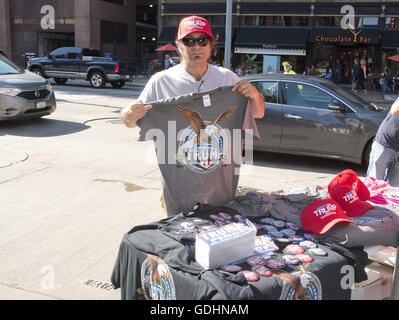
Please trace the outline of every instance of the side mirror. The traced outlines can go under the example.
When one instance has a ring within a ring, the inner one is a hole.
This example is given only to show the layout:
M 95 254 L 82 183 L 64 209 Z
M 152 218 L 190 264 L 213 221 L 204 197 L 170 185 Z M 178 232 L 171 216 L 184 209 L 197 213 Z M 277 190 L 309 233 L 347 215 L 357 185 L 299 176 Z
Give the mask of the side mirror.
M 329 104 L 328 107 L 329 110 L 338 111 L 342 113 L 348 112 L 347 111 L 347 110 L 346 106 L 339 102 L 333 102 Z
M 54 59 L 54 58 L 49 52 L 47 55 L 48 60 L 49 59 Z

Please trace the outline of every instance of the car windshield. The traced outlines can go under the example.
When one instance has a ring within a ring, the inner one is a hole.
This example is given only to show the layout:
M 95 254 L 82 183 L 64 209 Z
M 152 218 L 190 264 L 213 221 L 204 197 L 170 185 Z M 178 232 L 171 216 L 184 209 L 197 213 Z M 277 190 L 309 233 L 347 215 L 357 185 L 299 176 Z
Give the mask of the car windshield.
M 365 100 L 358 96 L 347 91 L 343 89 L 338 86 L 330 84 L 330 88 L 331 88 L 335 91 L 342 96 L 352 104 L 360 108 L 365 109 L 371 110 L 375 111 L 380 109 L 377 106 Z
M 23 73 L 23 69 L 22 69 L 12 62 L 0 54 L 0 75 L 11 74 L 16 74 Z

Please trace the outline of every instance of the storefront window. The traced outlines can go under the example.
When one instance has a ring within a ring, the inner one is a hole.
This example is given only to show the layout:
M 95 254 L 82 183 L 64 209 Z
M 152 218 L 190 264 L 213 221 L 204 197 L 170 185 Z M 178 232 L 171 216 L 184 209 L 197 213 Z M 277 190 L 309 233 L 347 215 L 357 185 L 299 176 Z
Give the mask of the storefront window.
M 307 16 L 259 16 L 258 19 L 258 25 L 261 26 L 308 26 L 309 22 L 309 20 Z
M 385 28 L 390 29 L 399 29 L 399 17 L 389 17 L 385 19 Z
M 315 26 L 320 27 L 340 27 L 341 16 L 316 16 L 314 20 Z

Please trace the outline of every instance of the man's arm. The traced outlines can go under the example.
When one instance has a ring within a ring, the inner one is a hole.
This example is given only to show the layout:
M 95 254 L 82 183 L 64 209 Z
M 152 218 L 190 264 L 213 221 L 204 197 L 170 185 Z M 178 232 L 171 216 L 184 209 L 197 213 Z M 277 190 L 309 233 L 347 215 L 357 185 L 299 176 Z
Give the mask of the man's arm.
M 254 118 L 263 118 L 265 110 L 264 102 L 264 98 L 252 84 L 246 80 L 241 80 L 235 84 L 232 90 L 237 91 L 248 99 L 249 103 L 249 107 L 251 108 L 252 114 Z
M 392 104 L 391 109 L 391 114 L 394 116 L 399 115 L 399 98 Z

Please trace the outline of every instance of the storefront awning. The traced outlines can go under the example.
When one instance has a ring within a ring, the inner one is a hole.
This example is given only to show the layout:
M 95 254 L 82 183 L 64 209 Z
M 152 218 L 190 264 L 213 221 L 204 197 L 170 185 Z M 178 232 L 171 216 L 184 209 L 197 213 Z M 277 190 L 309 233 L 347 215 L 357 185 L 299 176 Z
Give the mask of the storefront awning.
M 387 51 L 392 52 L 399 52 L 399 31 L 385 30 L 384 30 L 382 34 L 381 50 L 387 52 Z
M 234 42 L 234 46 L 246 46 L 253 47 L 257 46 L 265 48 L 265 46 L 277 49 L 287 48 L 304 49 L 306 48 L 307 38 L 309 32 L 309 28 L 302 28 L 298 27 L 296 28 L 286 27 L 282 28 L 278 27 L 239 27 Z
M 377 29 L 359 29 L 353 30 L 337 28 L 314 28 L 309 34 L 308 42 L 312 43 L 329 44 L 335 44 L 352 46 L 361 45 L 372 45 L 379 44 L 380 40 L 380 31 Z
M 302 56 L 306 56 L 306 49 L 300 49 L 284 48 L 280 49 L 274 48 L 262 48 L 240 47 L 235 47 L 234 49 L 234 53 L 245 54 L 250 54 L 271 55 L 279 55 L 279 56 L 283 55 L 292 56 L 290 55 Z

